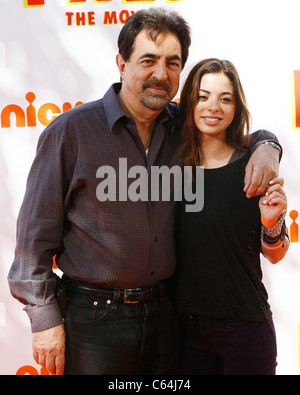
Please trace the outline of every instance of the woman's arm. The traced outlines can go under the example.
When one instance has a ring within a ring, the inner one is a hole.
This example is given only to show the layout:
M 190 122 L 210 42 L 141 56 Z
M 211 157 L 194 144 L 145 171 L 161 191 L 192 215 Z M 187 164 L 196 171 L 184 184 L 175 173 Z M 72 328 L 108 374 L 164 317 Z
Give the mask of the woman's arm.
M 287 236 L 285 236 L 285 238 L 283 242 L 281 241 L 276 244 L 271 246 L 266 244 L 262 241 L 262 252 L 265 257 L 273 264 L 276 264 L 282 260 L 285 256 L 289 248 L 289 240 Z
M 259 204 L 262 220 L 262 228 L 261 247 L 263 255 L 272 263 L 275 264 L 282 260 L 286 254 L 290 245 L 285 229 L 285 215 L 287 207 L 287 200 L 283 188 L 283 178 L 275 178 L 268 184 L 270 185 L 265 195 L 261 197 Z

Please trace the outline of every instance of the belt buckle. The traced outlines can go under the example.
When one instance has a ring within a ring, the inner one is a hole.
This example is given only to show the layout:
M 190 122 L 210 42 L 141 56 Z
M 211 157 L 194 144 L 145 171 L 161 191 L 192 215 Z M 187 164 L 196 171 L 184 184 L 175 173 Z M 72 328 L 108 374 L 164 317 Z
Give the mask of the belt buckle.
M 138 300 L 130 300 L 130 298 L 135 296 L 135 293 L 139 293 L 141 290 L 141 288 L 133 288 L 129 289 L 125 289 L 124 294 L 124 303 L 127 304 L 136 304 L 141 302 Z

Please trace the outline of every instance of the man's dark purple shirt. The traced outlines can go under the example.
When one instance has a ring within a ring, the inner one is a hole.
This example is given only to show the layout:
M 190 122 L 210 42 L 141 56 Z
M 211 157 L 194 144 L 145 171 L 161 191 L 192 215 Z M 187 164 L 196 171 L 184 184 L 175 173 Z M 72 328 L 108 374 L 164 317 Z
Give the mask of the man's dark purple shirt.
M 177 204 L 173 201 L 144 201 L 118 200 L 119 187 L 125 183 L 119 182 L 119 158 L 126 159 L 127 169 L 139 166 L 146 168 L 149 175 L 153 166 L 181 166 L 177 154 L 179 143 L 179 135 L 174 129 L 175 104 L 171 104 L 159 115 L 151 139 L 150 149 L 147 156 L 133 119 L 126 117 L 117 95 L 122 85 L 114 83 L 102 99 L 82 105 L 61 115 L 50 124 L 40 136 L 36 155 L 28 179 L 25 197 L 18 218 L 15 257 L 8 279 L 12 295 L 26 305 L 25 309 L 30 318 L 32 331 L 38 332 L 61 324 L 61 316 L 55 294 L 56 277 L 52 270 L 52 258 L 56 255 L 56 263 L 63 273 L 74 279 L 100 284 L 109 287 L 130 288 L 147 286 L 170 278 L 175 270 L 174 223 Z M 98 169 L 107 166 L 115 170 L 117 200 L 99 201 L 96 190 L 103 179 L 99 178 Z M 263 135 L 258 138 L 274 139 L 274 135 Z M 127 179 L 128 187 L 135 179 Z

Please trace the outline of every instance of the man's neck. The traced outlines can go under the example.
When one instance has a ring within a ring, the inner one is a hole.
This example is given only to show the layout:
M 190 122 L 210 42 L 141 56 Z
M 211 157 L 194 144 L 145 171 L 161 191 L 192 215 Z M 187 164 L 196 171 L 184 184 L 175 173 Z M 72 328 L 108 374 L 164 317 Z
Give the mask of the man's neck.
M 139 135 L 143 143 L 145 150 L 149 148 L 151 137 L 155 124 L 156 120 L 159 115 L 163 110 L 156 111 L 149 109 L 140 103 L 136 106 L 130 105 L 130 100 L 128 100 L 125 94 L 121 90 L 118 96 L 121 104 L 127 116 L 131 117 L 135 121 Z

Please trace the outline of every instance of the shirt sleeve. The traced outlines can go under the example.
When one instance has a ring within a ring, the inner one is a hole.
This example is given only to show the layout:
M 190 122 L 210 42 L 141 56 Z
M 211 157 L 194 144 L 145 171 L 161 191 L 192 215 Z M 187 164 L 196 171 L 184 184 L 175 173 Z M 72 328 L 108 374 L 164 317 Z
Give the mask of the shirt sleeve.
M 252 153 L 262 144 L 263 144 L 268 141 L 273 142 L 277 144 L 281 151 L 280 156 L 280 161 L 283 153 L 283 150 L 276 135 L 269 131 L 261 129 L 255 132 L 250 135 L 250 141 L 249 148 L 251 153 Z
M 8 280 L 11 294 L 22 303 L 26 305 L 24 309 L 30 318 L 32 332 L 39 332 L 61 324 L 62 320 L 55 293 L 56 281 L 56 276 L 52 269 L 53 263 L 53 256 L 61 250 L 64 219 L 64 192 L 66 181 L 63 169 L 66 158 L 62 136 L 59 132 L 52 127 L 44 131 L 39 139 L 36 156 L 29 174 L 24 198 L 17 221 L 17 240 L 14 261 L 8 275 Z

